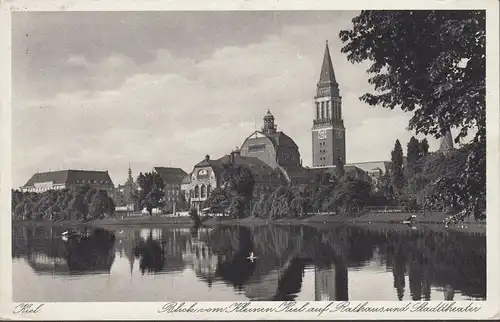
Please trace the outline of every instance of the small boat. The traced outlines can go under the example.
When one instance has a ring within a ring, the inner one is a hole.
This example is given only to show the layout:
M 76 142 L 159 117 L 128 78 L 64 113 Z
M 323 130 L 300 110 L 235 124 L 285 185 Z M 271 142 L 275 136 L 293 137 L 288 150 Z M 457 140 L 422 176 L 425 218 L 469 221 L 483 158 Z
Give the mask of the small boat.
M 404 224 L 411 224 L 416 221 L 416 215 L 412 215 L 406 218 L 401 222 Z
M 83 233 L 83 234 L 79 231 L 75 230 L 67 231 L 64 231 L 61 235 L 62 240 L 66 242 L 70 239 L 77 239 L 86 238 L 90 236 L 90 234 L 86 232 Z

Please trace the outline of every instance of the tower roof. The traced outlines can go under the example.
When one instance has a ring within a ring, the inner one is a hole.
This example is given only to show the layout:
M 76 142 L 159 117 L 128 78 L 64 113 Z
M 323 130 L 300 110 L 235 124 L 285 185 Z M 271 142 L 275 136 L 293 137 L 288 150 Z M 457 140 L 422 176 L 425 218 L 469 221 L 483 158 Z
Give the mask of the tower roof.
M 326 41 L 326 43 L 323 61 L 318 86 L 332 85 L 336 86 L 338 85 L 335 78 L 335 75 L 331 59 L 328 43 L 328 41 Z
M 268 110 L 266 114 L 265 113 L 264 119 L 274 119 L 274 117 L 272 113 L 271 113 L 269 109 Z

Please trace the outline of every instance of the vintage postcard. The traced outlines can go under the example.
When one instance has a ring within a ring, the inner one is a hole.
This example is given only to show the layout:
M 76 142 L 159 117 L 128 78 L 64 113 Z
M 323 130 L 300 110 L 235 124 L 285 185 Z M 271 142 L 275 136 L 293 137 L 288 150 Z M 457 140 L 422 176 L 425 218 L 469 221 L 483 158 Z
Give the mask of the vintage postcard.
M 488 319 L 499 315 L 498 247 L 499 171 L 499 5 L 497 1 L 394 1 L 302 2 L 264 1 L 170 2 L 153 1 L 4 1 L 1 8 L 2 109 L 1 224 L 1 318 L 6 320 L 207 319 Z

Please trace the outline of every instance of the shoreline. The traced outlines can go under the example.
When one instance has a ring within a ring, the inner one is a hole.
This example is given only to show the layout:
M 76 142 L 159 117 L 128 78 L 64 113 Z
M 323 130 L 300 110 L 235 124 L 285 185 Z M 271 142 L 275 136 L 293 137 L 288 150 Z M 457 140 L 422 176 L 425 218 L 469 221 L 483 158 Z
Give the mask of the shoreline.
M 316 215 L 302 219 L 294 218 L 289 218 L 273 220 L 258 218 L 230 219 L 220 219 L 212 217 L 202 221 L 201 227 L 232 226 L 238 226 L 255 227 L 267 225 L 288 226 L 298 226 L 302 225 L 320 228 L 327 228 L 336 225 L 346 225 L 360 227 L 367 229 L 372 229 L 388 231 L 399 230 L 412 230 L 411 226 L 401 223 L 411 213 L 370 213 L 358 216 L 342 216 Z M 152 226 L 179 227 L 193 227 L 193 223 L 190 217 L 177 217 L 155 216 L 153 217 L 142 217 L 114 218 L 90 221 L 86 222 L 76 221 L 37 221 L 33 220 L 27 221 L 12 221 L 12 225 L 30 225 L 53 226 L 74 226 L 110 228 L 114 226 L 119 227 L 127 226 L 148 228 Z M 430 213 L 430 214 L 418 216 L 414 226 L 419 230 L 431 230 L 436 232 L 455 231 L 478 234 L 486 234 L 486 223 L 472 220 L 467 220 L 462 223 L 445 228 L 443 224 L 443 220 L 447 215 L 443 213 Z

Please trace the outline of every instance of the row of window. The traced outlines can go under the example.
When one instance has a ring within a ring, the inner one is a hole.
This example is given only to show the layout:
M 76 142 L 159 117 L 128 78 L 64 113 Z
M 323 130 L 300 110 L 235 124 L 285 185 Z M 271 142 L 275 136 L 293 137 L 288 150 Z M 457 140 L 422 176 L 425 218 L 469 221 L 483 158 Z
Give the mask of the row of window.
M 179 190 L 167 190 L 166 193 L 168 195 L 179 195 Z
M 326 142 L 325 141 L 321 141 L 320 144 L 320 146 L 322 146 L 326 145 Z
M 259 145 L 250 145 L 249 148 L 249 152 L 260 152 L 265 151 L 266 144 L 265 146 L 265 144 L 261 144 Z
M 320 153 L 325 153 L 328 152 L 324 149 L 320 149 Z
M 321 159 L 322 161 L 327 159 L 325 158 L 327 157 L 320 157 L 320 161 Z
M 61 190 L 65 188 L 64 184 L 60 186 L 51 186 L 37 187 L 25 188 L 24 190 L 28 192 L 43 192 L 51 190 Z
M 76 184 L 99 184 L 97 183 L 104 184 L 110 184 L 110 182 L 106 180 L 101 180 L 100 182 L 96 180 L 84 180 L 78 179 L 77 181 L 76 179 Z
M 324 102 L 316 102 L 316 119 L 331 119 L 329 118 L 337 119 L 341 119 L 341 112 L 340 103 L 338 102 L 322 101 Z
M 205 186 L 207 185 L 202 185 L 200 186 L 196 185 L 193 190 L 190 191 L 190 194 L 192 198 L 207 198 L 210 193 L 212 189 L 211 190 L 211 185 Z

